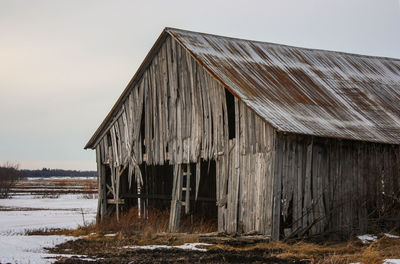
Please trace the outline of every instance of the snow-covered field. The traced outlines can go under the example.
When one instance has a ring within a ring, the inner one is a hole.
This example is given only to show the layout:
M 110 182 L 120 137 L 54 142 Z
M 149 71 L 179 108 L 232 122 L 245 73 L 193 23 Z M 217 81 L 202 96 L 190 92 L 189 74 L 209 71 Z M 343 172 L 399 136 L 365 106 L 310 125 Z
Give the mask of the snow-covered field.
M 56 176 L 52 177 L 27 177 L 26 180 L 38 180 L 42 179 L 47 180 L 55 179 L 57 180 L 61 178 L 62 179 L 96 179 L 96 177 L 86 177 L 78 176 L 80 177 L 61 176 L 63 177 L 59 176 Z
M 46 253 L 43 247 L 52 247 L 58 244 L 74 238 L 62 236 L 28 236 L 24 235 L 27 230 L 57 228 L 74 228 L 85 223 L 89 223 L 94 221 L 96 212 L 97 199 L 85 199 L 82 194 L 69 194 L 67 195 L 61 195 L 57 198 L 41 198 L 41 196 L 29 195 L 19 195 L 15 196 L 10 199 L 0 199 L 0 263 L 51 263 L 55 259 L 48 258 L 53 256 Z

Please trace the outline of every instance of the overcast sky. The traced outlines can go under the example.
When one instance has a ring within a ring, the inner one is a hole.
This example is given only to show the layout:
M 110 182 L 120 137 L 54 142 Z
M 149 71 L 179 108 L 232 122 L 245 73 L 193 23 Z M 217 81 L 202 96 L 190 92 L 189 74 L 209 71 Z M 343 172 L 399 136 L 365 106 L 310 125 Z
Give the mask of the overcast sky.
M 226 0 L 168 1 L 164 0 L 116 1 L 40 1 L 0 0 L 0 162 L 18 162 L 22 168 L 41 168 L 45 167 L 86 170 L 96 168 L 94 151 L 82 149 L 111 108 L 165 26 L 236 37 L 313 48 L 333 50 L 371 55 L 400 58 L 400 0 L 306 0 L 242 1 Z

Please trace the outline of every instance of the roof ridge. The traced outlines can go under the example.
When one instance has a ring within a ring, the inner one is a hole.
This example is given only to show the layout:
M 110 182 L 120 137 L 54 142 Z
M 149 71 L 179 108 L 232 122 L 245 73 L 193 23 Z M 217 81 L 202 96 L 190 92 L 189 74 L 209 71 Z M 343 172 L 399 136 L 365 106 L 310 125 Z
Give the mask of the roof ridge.
M 176 32 L 191 33 L 202 35 L 206 35 L 221 38 L 248 42 L 266 44 L 276 46 L 305 50 L 310 51 L 314 51 L 327 52 L 331 53 L 347 55 L 368 58 L 381 59 L 390 60 L 394 60 L 400 62 L 400 58 L 396 58 L 383 56 L 367 55 L 358 53 L 354 53 L 341 51 L 331 50 L 316 48 L 317 49 L 312 48 L 302 47 L 285 44 L 256 40 L 242 38 L 226 36 L 214 34 L 195 31 L 181 29 L 177 28 L 169 27 L 165 27 L 164 31 L 168 31 L 166 32 L 171 33 L 174 31 Z

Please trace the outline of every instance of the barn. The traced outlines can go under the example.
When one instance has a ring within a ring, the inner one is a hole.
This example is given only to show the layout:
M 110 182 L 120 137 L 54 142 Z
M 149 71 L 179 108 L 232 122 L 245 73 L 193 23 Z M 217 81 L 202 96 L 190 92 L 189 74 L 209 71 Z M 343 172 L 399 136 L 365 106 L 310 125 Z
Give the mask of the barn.
M 170 28 L 165 28 L 114 106 L 84 148 L 95 149 L 99 182 L 98 219 L 133 206 L 137 206 L 143 213 L 154 208 L 170 210 L 169 228 L 171 232 L 177 230 L 181 217 L 188 214 L 204 214 L 218 222 L 218 231 L 230 234 L 262 234 L 278 240 L 286 236 L 299 236 L 332 233 L 347 235 L 351 233 L 366 232 L 376 227 L 387 228 L 400 227 L 399 216 L 392 214 L 400 195 L 400 60 L 297 47 L 225 37 Z

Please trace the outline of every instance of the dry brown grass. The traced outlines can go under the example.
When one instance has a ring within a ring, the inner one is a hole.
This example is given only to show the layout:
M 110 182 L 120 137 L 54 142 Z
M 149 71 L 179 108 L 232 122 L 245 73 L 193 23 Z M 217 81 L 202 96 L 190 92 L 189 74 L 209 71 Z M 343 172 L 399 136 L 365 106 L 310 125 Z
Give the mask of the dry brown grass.
M 383 237 L 375 242 L 369 245 L 363 250 L 359 256 L 361 262 L 366 264 L 371 263 L 378 263 L 384 259 L 389 258 L 400 258 L 400 239 L 394 239 L 386 237 Z
M 133 206 L 128 212 L 120 214 L 119 221 L 116 220 L 116 216 L 114 215 L 107 217 L 95 226 L 97 231 L 105 233 L 110 232 L 120 232 L 128 235 L 132 234 L 136 234 L 140 232 L 145 235 L 153 233 L 167 232 L 168 226 L 169 212 L 155 209 L 149 210 L 147 217 L 139 216 L 137 208 Z
M 106 234 L 115 233 L 125 238 L 129 237 L 133 237 L 140 239 L 142 243 L 149 242 L 162 236 L 162 240 L 168 240 L 170 245 L 173 241 L 191 242 L 198 241 L 198 235 L 189 235 L 192 234 L 209 233 L 217 230 L 217 223 L 202 216 L 190 216 L 184 217 L 181 221 L 179 230 L 177 230 L 178 234 L 168 234 L 169 214 L 169 210 L 160 210 L 153 208 L 148 210 L 147 217 L 139 216 L 137 208 L 133 207 L 128 211 L 120 214 L 119 221 L 117 221 L 116 216 L 112 215 L 103 219 L 100 223 L 84 226 L 74 229 L 40 229 L 26 232 L 31 235 L 58 235 L 81 236 L 87 236 L 93 234 L 102 237 Z
M 359 240 L 351 240 L 346 242 L 318 244 L 314 243 L 301 241 L 293 243 L 277 242 L 272 242 L 260 243 L 253 245 L 236 247 L 227 245 L 215 245 L 214 248 L 226 250 L 233 250 L 238 251 L 260 249 L 264 249 L 269 252 L 273 252 L 273 256 L 281 259 L 292 260 L 310 260 L 310 263 L 317 264 L 335 264 L 354 263 L 359 262 L 365 264 L 383 263 L 383 259 L 400 258 L 400 239 L 392 239 L 387 237 L 383 237 L 376 241 L 367 245 L 362 244 Z
M 121 232 L 125 234 L 130 234 L 140 232 L 146 235 L 159 233 L 168 231 L 169 215 L 169 210 L 161 210 L 154 208 L 149 209 L 146 217 L 142 216 L 139 216 L 137 208 L 133 207 L 127 213 L 121 213 L 119 223 L 116 219 L 115 215 L 106 218 L 96 225 L 99 232 Z M 217 230 L 217 225 L 216 221 L 209 220 L 203 216 L 187 216 L 182 219 L 180 225 L 178 232 L 193 233 L 205 233 L 212 232 Z
M 203 233 L 207 233 L 216 232 L 218 229 L 218 224 L 217 219 L 210 219 L 207 217 L 202 215 L 192 216 L 191 217 L 190 215 L 185 217 L 181 220 L 180 225 L 178 232 L 187 233 L 197 233 L 195 234 Z

